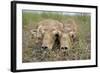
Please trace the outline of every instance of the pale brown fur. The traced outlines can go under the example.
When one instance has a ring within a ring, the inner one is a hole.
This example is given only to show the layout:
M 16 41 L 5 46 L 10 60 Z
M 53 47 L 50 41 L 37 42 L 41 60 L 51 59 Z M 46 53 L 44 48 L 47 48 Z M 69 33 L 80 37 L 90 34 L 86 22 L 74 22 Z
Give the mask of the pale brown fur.
M 73 40 L 75 39 L 77 34 L 76 35 L 77 31 L 77 27 L 76 23 L 72 20 L 68 20 L 67 23 L 62 23 L 56 20 L 48 19 L 41 21 L 38 23 L 37 33 L 36 34 L 37 36 L 36 37 L 42 40 L 42 48 L 47 48 L 52 49 L 54 42 L 56 39 L 57 38 L 59 37 L 59 39 L 61 47 L 59 48 L 64 49 L 66 49 L 71 48 Z

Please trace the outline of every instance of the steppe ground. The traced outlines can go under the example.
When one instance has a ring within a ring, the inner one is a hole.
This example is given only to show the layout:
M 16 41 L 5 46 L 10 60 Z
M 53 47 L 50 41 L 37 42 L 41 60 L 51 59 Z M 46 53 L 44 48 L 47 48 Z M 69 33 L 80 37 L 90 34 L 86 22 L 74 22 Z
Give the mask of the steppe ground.
M 23 9 L 22 18 L 22 25 L 23 23 L 22 31 L 23 29 L 22 34 L 22 61 L 23 63 L 32 62 L 40 62 L 51 61 L 55 61 L 72 60 L 86 60 L 91 58 L 91 44 L 90 46 L 91 42 L 91 25 L 90 21 L 91 17 L 90 14 L 84 13 L 74 13 L 70 14 L 72 13 L 62 12 L 50 12 L 44 11 L 46 12 L 42 11 L 24 11 Z M 39 44 L 35 44 L 36 38 L 34 37 L 32 37 L 32 35 L 30 31 L 32 29 L 37 29 L 38 26 L 37 23 L 43 20 L 48 19 L 52 19 L 57 20 L 61 22 L 65 23 L 67 19 L 70 19 L 68 18 L 74 19 L 77 23 L 79 27 L 79 32 L 78 37 L 79 35 L 79 40 L 80 41 L 76 42 L 75 47 L 74 49 L 70 49 L 66 50 L 67 51 L 57 49 L 56 45 L 54 49 L 55 50 L 44 50 L 39 47 L 41 47 L 41 43 Z

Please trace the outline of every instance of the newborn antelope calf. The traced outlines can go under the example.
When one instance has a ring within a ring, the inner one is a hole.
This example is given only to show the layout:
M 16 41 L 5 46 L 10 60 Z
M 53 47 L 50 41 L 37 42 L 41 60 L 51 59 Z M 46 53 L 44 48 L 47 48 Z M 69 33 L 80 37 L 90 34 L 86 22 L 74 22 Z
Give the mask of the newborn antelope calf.
M 40 39 L 42 41 L 42 45 L 41 48 L 46 49 L 52 49 L 55 42 L 57 39 L 60 43 L 60 49 L 70 49 L 72 45 L 72 43 L 73 41 L 71 40 L 76 38 L 76 31 L 77 33 L 76 28 L 77 30 L 75 23 L 74 24 L 72 20 L 65 24 L 62 23 L 56 20 L 50 19 L 45 19 L 47 20 L 40 21 L 38 24 L 38 28 L 36 29 L 36 33 L 34 33 L 36 36 L 38 43 Z

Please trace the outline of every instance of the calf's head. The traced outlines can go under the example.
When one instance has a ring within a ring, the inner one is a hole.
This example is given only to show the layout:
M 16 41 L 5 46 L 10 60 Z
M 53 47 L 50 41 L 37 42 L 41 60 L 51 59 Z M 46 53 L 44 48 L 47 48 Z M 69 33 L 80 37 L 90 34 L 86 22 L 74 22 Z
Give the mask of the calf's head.
M 63 33 L 61 39 L 61 49 L 67 50 L 65 49 L 70 49 L 72 45 L 71 44 L 71 39 L 69 33 Z
M 44 49 L 49 48 L 47 49 L 52 49 L 54 44 L 57 40 L 60 42 L 61 32 L 62 31 L 55 29 L 57 28 L 52 28 L 45 30 L 45 32 L 43 34 L 42 47 Z

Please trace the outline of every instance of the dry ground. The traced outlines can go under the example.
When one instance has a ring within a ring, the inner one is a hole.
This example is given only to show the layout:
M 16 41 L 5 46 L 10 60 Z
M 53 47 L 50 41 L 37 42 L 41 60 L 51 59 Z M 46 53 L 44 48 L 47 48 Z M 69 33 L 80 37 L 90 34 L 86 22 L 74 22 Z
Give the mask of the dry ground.
M 51 61 L 55 61 L 70 60 L 84 60 L 92 58 L 90 57 L 91 52 L 89 51 L 91 51 L 91 47 L 90 46 L 91 42 L 90 38 L 91 40 L 90 29 L 90 15 L 83 14 L 79 15 L 72 16 L 66 15 L 61 14 L 61 13 L 59 14 L 51 12 L 44 12 L 40 13 L 36 12 L 24 12 L 23 10 L 23 26 L 22 43 L 23 41 L 22 47 L 23 45 L 22 50 L 22 60 L 24 63 L 29 62 L 36 62 Z M 36 38 L 31 36 L 33 35 L 30 32 L 31 29 L 37 29 L 37 23 L 42 20 L 46 19 L 48 18 L 57 20 L 61 22 L 65 22 L 68 18 L 72 18 L 73 19 L 78 23 L 79 29 L 79 41 L 75 43 L 75 48 L 71 49 L 63 50 L 59 49 L 55 43 L 55 45 L 53 49 L 54 50 L 47 50 L 49 49 L 44 50 L 39 47 L 41 47 L 41 43 L 36 44 L 36 42 L 35 44 Z

